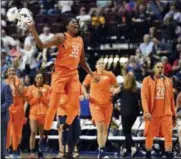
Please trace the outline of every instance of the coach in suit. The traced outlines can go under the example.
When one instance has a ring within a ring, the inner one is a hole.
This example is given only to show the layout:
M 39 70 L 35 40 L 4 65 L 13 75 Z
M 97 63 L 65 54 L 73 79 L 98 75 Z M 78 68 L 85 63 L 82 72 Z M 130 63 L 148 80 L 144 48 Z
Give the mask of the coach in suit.
M 2 80 L 1 85 L 1 158 L 5 158 L 6 144 L 6 140 L 7 128 L 9 117 L 9 111 L 8 109 L 9 107 L 13 102 L 12 92 L 10 86 L 4 82 Z

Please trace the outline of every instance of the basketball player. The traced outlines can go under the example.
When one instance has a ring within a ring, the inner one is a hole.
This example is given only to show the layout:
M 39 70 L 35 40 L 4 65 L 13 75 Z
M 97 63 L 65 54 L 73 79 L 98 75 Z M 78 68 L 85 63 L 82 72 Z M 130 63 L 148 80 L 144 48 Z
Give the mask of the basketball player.
M 175 123 L 176 112 L 175 107 L 174 101 L 173 88 L 171 80 L 163 75 L 164 68 L 162 63 L 160 62 L 159 62 L 155 64 L 154 69 L 154 74 L 145 78 L 144 78 L 142 87 L 141 92 L 142 104 L 144 112 L 145 125 L 145 129 L 144 133 L 146 137 L 146 148 L 147 152 L 146 154 L 146 158 L 151 158 L 151 151 L 154 137 L 157 136 L 163 135 L 163 136 L 165 140 L 165 144 L 166 158 L 171 158 L 173 157 L 172 150 L 172 130 Z
M 50 90 L 50 86 L 44 84 L 44 78 L 42 73 L 38 72 L 35 77 L 35 84 L 28 87 L 27 98 L 28 98 L 28 102 L 30 106 L 30 108 L 29 121 L 31 130 L 30 141 L 30 153 L 29 157 L 34 158 L 35 158 L 35 137 L 37 133 L 38 128 L 39 130 L 40 138 L 42 138 L 43 134 L 43 130 L 46 113 L 48 109 L 49 100 Z
M 12 144 L 13 152 L 13 156 L 16 157 L 18 156 L 18 151 L 19 145 L 21 141 L 22 137 L 22 131 L 25 119 L 24 106 L 25 101 L 24 92 L 24 86 L 16 75 L 15 70 L 13 66 L 10 66 L 7 70 L 7 78 L 5 79 L 6 83 L 8 83 L 11 88 L 13 96 L 13 103 L 10 107 L 9 109 L 10 119 L 8 124 L 7 139 L 7 143 L 6 147 L 9 148 Z
M 112 95 L 114 95 L 120 92 L 120 88 L 117 83 L 115 75 L 111 72 L 106 71 L 105 68 L 105 64 L 103 60 L 104 59 L 99 59 L 96 64 L 96 72 L 93 73 L 100 78 L 100 80 L 97 84 L 94 80 L 90 75 L 87 75 L 83 83 L 83 89 L 84 95 L 85 97 L 90 99 L 90 109 L 92 117 L 95 122 L 97 129 L 97 140 L 99 147 L 99 153 L 98 158 L 102 158 L 106 157 L 104 151 L 105 153 L 105 148 L 108 132 L 109 125 L 111 120 L 113 109 L 112 99 Z M 88 88 L 90 85 L 90 94 L 89 96 Z
M 65 108 L 67 116 L 65 124 L 63 126 L 63 131 L 67 131 L 77 114 L 77 110 L 79 109 L 79 97 L 80 93 L 79 84 L 79 79 L 78 72 L 77 68 L 79 63 L 84 69 L 93 79 L 94 77 L 96 81 L 100 80 L 96 77 L 95 77 L 85 60 L 84 50 L 84 46 L 82 38 L 78 36 L 79 32 L 79 26 L 78 22 L 75 18 L 67 18 L 65 23 L 66 31 L 65 33 L 58 33 L 54 35 L 51 39 L 45 42 L 42 42 L 39 37 L 36 30 L 34 21 L 28 22 L 29 29 L 32 33 L 36 44 L 41 48 L 48 48 L 55 45 L 58 47 L 58 54 L 54 64 L 54 71 L 52 74 L 52 79 L 51 88 L 52 88 L 49 106 L 45 120 L 44 131 L 44 138 L 40 144 L 42 148 L 46 147 L 48 131 L 51 127 L 53 120 L 59 106 L 59 100 L 62 94 L 65 94 L 65 86 L 68 90 L 66 93 L 69 99 L 67 104 L 71 107 Z
M 181 92 L 180 92 L 177 97 L 176 101 L 177 115 L 177 127 L 179 139 L 179 143 L 181 149 L 181 147 Z M 180 148 L 180 152 L 181 150 Z

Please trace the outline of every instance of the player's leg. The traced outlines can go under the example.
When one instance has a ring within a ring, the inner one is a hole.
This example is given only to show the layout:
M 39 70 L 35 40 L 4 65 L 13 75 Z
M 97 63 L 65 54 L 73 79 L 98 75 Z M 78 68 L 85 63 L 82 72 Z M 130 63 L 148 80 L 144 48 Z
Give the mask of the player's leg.
M 80 84 L 78 75 L 74 75 L 68 82 L 66 85 L 65 91 L 66 89 L 66 93 L 68 96 L 68 102 L 65 104 L 70 106 L 65 110 L 65 111 L 67 115 L 66 124 L 64 124 L 63 129 L 67 129 L 72 123 L 77 115 L 77 113 L 80 107 L 79 99 L 80 93 Z
M 161 131 L 165 139 L 165 146 L 166 158 L 168 158 L 168 159 L 173 157 L 172 148 L 173 147 L 172 140 L 172 133 L 173 127 L 172 116 L 164 116 L 161 123 Z
M 70 127 L 69 131 L 68 135 L 69 134 L 68 140 L 69 156 L 70 158 L 73 157 L 73 153 L 75 148 L 79 141 L 80 131 L 80 123 L 79 118 L 77 115 Z M 77 156 L 79 155 L 78 153 L 78 149 L 77 152 Z
M 30 132 L 31 130 L 30 135 L 30 142 L 29 140 L 30 144 L 30 157 L 35 157 L 35 142 L 36 142 L 35 138 L 37 133 L 38 127 L 38 123 L 36 119 L 34 118 L 35 119 L 31 118 L 30 118 L 29 122 L 30 126 Z
M 93 119 L 95 122 L 95 123 L 97 130 L 97 142 L 99 147 L 98 149 L 99 151 L 98 158 L 103 158 L 105 155 L 105 141 L 107 138 L 106 134 L 107 134 L 106 130 L 105 121 L 104 110 L 98 106 L 97 106 L 93 104 L 91 104 L 90 107 L 91 114 Z
M 63 116 L 59 115 L 57 119 L 58 121 L 58 126 L 57 126 L 59 138 L 58 140 L 59 144 L 59 152 L 57 156 L 55 157 L 59 158 L 66 157 L 66 155 L 68 151 L 68 147 L 67 143 L 64 142 L 62 136 L 62 130 L 63 132 L 62 128 L 64 123 L 65 125 L 66 115 Z
M 44 132 L 46 135 L 51 128 L 52 123 L 54 119 L 55 115 L 60 104 L 59 98 L 60 100 L 61 96 L 61 93 L 57 92 L 53 92 L 53 90 L 51 93 L 49 106 L 45 119 L 44 130 L 45 130 Z
M 104 116 L 105 120 L 104 129 L 104 141 L 105 145 L 106 145 L 108 134 L 109 127 L 112 117 L 113 109 L 113 105 L 112 104 L 108 104 L 108 106 L 107 104 L 105 108 L 103 108 L 105 118 Z
M 146 121 L 145 124 L 145 128 L 147 128 L 146 139 L 146 143 L 145 143 L 147 154 L 146 152 L 146 157 L 149 158 L 151 158 L 151 153 L 153 142 L 154 137 L 159 135 L 160 128 L 161 124 L 160 126 L 161 122 L 160 117 L 152 117 L 152 120 L 150 121 Z

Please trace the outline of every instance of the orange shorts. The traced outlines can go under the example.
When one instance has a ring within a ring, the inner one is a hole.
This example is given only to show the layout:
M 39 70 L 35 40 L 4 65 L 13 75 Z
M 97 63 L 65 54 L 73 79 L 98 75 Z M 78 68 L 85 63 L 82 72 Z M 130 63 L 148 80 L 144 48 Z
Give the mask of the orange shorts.
M 145 124 L 146 134 L 144 134 L 148 137 L 164 137 L 166 142 L 172 141 L 172 131 L 173 129 L 172 116 L 167 115 L 169 116 L 157 117 L 153 117 L 151 121 L 149 122 L 146 121 Z
M 63 93 L 63 94 L 67 94 L 67 93 L 71 88 L 71 91 L 79 92 L 80 94 L 80 84 L 78 72 L 79 71 L 75 70 L 71 71 L 65 68 L 63 68 L 59 67 L 61 68 L 56 68 L 54 72 L 52 74 L 52 80 L 51 84 L 52 92 Z
M 90 107 L 90 109 L 92 117 L 95 122 L 103 122 L 107 125 L 109 125 L 112 117 L 113 107 L 113 105 L 111 104 L 101 105 L 101 106 L 96 104 L 92 104 L 91 102 Z
M 37 124 L 44 125 L 45 120 L 45 116 L 47 115 L 36 115 L 30 114 L 29 117 L 30 120 L 35 120 L 39 123 Z

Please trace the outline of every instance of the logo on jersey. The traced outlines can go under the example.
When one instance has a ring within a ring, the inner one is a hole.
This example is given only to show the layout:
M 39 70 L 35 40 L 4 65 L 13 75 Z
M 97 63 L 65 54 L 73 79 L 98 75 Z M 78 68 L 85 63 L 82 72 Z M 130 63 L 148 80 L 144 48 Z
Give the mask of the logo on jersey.
M 79 45 L 74 45 L 73 43 L 72 48 L 72 52 L 69 56 L 77 58 L 79 57 L 80 47 Z

